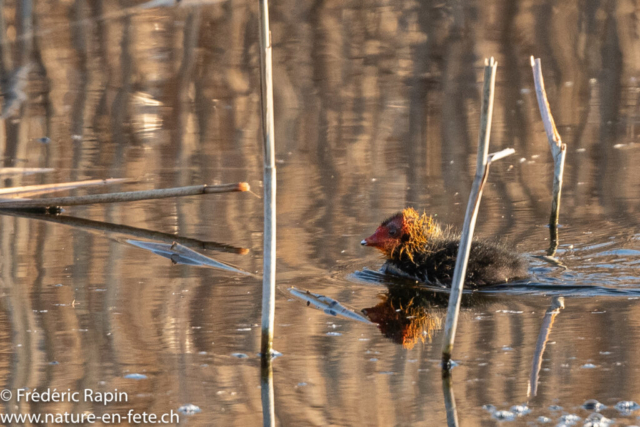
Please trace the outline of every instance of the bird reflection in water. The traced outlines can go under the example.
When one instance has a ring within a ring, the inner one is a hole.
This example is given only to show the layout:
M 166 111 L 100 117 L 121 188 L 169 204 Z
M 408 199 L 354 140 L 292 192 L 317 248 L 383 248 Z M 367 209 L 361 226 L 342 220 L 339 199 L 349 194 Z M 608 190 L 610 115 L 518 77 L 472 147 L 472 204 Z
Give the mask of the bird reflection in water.
M 436 292 L 423 286 L 392 285 L 388 287 L 388 291 L 378 296 L 380 301 L 377 305 L 362 310 L 363 314 L 371 321 L 377 324 L 383 335 L 407 349 L 412 349 L 419 342 L 431 342 L 434 335 L 442 327 L 448 303 L 449 294 L 444 292 Z M 463 295 L 463 306 L 468 306 L 479 303 L 481 297 L 476 294 Z

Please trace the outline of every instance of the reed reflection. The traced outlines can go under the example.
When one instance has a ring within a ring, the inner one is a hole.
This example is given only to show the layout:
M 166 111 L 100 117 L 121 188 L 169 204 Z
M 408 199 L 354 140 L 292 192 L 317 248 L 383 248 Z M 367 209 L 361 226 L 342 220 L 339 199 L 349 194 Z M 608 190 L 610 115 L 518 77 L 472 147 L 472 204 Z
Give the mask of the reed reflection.
M 271 354 L 261 354 L 261 379 L 260 383 L 263 418 L 263 427 L 270 427 L 275 426 L 275 413 L 274 396 L 273 373 L 272 363 L 274 359 Z
M 528 386 L 527 395 L 529 397 L 536 396 L 538 390 L 539 378 L 543 357 L 546 347 L 555 319 L 561 310 L 565 308 L 564 301 L 564 297 L 552 297 L 551 305 L 546 311 L 537 341 L 532 366 L 530 378 Z
M 205 241 L 198 239 L 136 227 L 119 224 L 115 224 L 103 221 L 98 221 L 69 216 L 55 215 L 48 215 L 36 213 L 1 210 L 0 215 L 28 218 L 39 221 L 61 224 L 88 231 L 102 233 L 106 232 L 124 236 L 142 238 L 168 244 L 178 243 L 190 247 L 203 250 L 209 250 L 239 254 L 243 255 L 248 253 L 249 249 L 211 241 Z
M 453 383 L 452 374 L 450 370 L 443 370 L 442 383 L 446 414 L 448 427 L 458 427 L 459 423 L 458 420 L 457 411 L 454 392 L 453 389 Z

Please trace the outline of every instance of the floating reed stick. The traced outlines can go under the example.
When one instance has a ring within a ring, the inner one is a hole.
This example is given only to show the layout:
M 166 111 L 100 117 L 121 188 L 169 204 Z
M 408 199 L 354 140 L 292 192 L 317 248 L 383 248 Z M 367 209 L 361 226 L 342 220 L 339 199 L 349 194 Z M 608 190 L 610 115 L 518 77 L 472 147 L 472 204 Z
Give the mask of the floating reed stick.
M 248 183 L 240 182 L 241 183 L 214 185 L 203 185 L 151 190 L 90 195 L 85 196 L 48 198 L 29 200 L 20 200 L 0 201 L 0 209 L 13 209 L 48 208 L 56 206 L 70 206 L 94 204 L 126 202 L 155 199 L 196 195 L 248 191 L 250 188 Z
M 559 215 L 564 167 L 566 155 L 566 144 L 563 143 L 559 134 L 552 115 L 545 89 L 543 77 L 541 69 L 541 62 L 539 58 L 535 58 L 531 55 L 531 63 L 537 99 L 542 119 L 547 136 L 554 163 L 553 200 L 549 223 L 550 229 L 550 247 L 547 253 L 550 256 L 554 256 L 558 245 L 558 237 L 557 228 L 559 220 Z
M 506 149 L 490 155 L 488 153 L 494 97 L 495 79 L 497 63 L 492 57 L 490 61 L 485 59 L 484 82 L 476 173 L 473 183 L 465 216 L 463 228 L 453 276 L 445 326 L 445 334 L 442 349 L 442 364 L 443 370 L 449 370 L 458 318 L 464 281 L 472 239 L 483 189 L 487 179 L 491 162 L 515 153 L 513 149 Z

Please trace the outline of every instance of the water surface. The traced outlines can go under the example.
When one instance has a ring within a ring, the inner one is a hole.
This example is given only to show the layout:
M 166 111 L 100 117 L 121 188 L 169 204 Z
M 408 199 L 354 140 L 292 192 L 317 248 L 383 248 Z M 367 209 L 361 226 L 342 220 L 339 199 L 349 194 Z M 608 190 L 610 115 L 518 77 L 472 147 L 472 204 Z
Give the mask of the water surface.
M 280 425 L 444 425 L 446 417 L 439 364 L 443 305 L 431 301 L 424 329 L 403 345 L 379 326 L 331 316 L 307 306 L 288 292 L 290 286 L 325 295 L 358 312 L 395 299 L 393 281 L 371 274 L 383 263 L 378 254 L 358 244 L 386 217 L 408 206 L 431 213 L 442 223 L 460 227 L 474 171 L 483 58 L 494 55 L 499 62 L 491 151 L 514 147 L 516 154 L 493 165 L 479 215 L 476 236 L 506 240 L 531 260 L 531 280 L 473 297 L 463 306 L 454 355 L 453 386 L 460 426 L 496 425 L 495 411 L 526 403 L 531 411 L 512 423 L 558 422 L 569 413 L 585 419 L 593 412 L 580 406 L 590 398 L 608 405 L 601 413 L 623 425 L 640 424 L 639 413 L 616 410 L 619 401 L 640 401 L 640 363 L 635 355 L 640 341 L 640 228 L 637 214 L 640 203 L 640 109 L 640 64 L 636 6 L 629 2 L 492 2 L 288 1 L 272 3 L 278 182 L 278 260 L 275 347 L 283 355 L 274 361 L 275 411 Z M 51 173 L 4 176 L 4 187 L 110 177 L 137 178 L 138 182 L 112 188 L 126 190 L 247 181 L 260 196 L 262 174 L 257 2 L 233 1 L 143 10 L 136 1 L 39 3 L 4 1 L 0 71 L 5 80 L 19 82 L 13 92 L 6 88 L 0 142 L 5 167 L 55 168 Z M 130 243 L 121 234 L 31 218 L 0 216 L 0 384 L 1 388 L 125 390 L 130 397 L 127 403 L 7 403 L 3 412 L 168 412 L 192 403 L 202 411 L 180 419 L 191 425 L 259 425 L 262 421 L 259 368 L 261 279 L 221 270 L 179 264 Z M 258 275 L 262 266 L 262 200 L 249 192 L 177 199 L 68 208 L 63 215 L 147 229 L 225 245 L 199 252 Z M 552 110 L 568 149 L 557 265 L 541 260 L 548 246 L 552 162 L 537 107 L 529 63 L 529 55 L 541 57 Z M 551 320 L 534 397 L 530 382 L 536 347 L 545 319 Z M 557 296 L 564 297 L 564 308 L 547 314 Z

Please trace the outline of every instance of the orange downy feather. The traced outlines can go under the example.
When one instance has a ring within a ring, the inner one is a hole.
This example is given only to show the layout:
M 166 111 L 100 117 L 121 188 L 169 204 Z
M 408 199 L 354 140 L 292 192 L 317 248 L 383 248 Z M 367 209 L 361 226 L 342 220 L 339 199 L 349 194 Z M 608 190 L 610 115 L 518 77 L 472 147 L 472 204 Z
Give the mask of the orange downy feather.
M 407 208 L 403 210 L 403 232 L 409 236 L 408 240 L 393 248 L 390 254 L 392 257 L 397 249 L 400 257 L 405 253 L 413 263 L 414 261 L 414 254 L 420 251 L 424 251 L 427 243 L 441 235 L 442 231 L 433 218 L 425 213 L 421 215 L 413 208 Z

